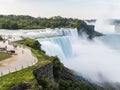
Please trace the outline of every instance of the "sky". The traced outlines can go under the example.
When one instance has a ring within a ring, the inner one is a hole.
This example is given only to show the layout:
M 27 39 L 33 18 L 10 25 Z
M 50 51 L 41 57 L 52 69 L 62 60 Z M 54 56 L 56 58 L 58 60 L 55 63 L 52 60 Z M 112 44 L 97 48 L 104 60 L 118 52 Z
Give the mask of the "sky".
M 120 11 L 119 13 L 120 7 L 120 0 L 0 0 L 0 14 L 4 14 L 7 15 L 11 14 L 20 15 L 30 15 L 36 17 L 46 17 L 59 16 L 68 17 L 84 19 L 104 18 L 109 18 L 120 19 Z

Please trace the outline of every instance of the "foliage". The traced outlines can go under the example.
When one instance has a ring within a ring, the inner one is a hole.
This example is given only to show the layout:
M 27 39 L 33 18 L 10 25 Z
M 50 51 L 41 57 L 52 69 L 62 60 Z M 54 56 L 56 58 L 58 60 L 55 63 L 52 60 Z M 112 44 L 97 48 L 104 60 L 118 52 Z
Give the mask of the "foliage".
M 78 19 L 69 18 L 65 18 L 58 16 L 53 17 L 49 18 L 41 18 L 39 17 L 37 18 L 29 16 L 17 15 L 19 16 L 13 15 L 0 15 L 0 28 L 3 29 L 36 29 L 51 28 L 76 28 L 81 26 L 82 25 L 87 24 L 83 21 Z
M 0 37 L 0 41 L 4 40 L 3 39 L 1 35 Z
M 22 44 L 24 45 L 35 49 L 36 50 L 41 50 L 41 46 L 39 42 L 36 40 L 28 38 L 24 38 L 24 40 L 17 43 Z
M 38 80 L 39 85 L 41 85 L 43 89 L 43 90 L 48 89 L 49 89 L 53 86 L 52 85 L 49 79 L 42 77 L 41 76 Z
M 94 90 L 94 88 L 87 84 L 88 83 L 78 81 L 64 80 L 60 80 L 59 85 L 59 90 Z
M 0 52 L 0 61 L 3 60 L 7 59 L 11 57 L 11 55 L 7 53 Z
M 61 63 L 57 57 L 52 57 L 53 65 L 53 74 L 56 81 L 57 79 L 57 81 L 61 79 L 61 73 L 63 68 L 63 64 Z

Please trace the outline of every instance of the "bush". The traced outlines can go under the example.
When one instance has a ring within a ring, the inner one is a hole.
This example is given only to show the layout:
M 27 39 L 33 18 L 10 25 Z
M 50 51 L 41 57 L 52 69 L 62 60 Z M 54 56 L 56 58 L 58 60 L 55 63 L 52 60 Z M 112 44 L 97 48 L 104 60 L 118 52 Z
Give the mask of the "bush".
M 32 48 L 36 50 L 41 50 L 41 46 L 39 42 L 36 40 L 28 38 L 23 39 L 25 40 L 19 42 L 19 43 Z
M 60 80 L 61 78 L 62 71 L 63 67 L 63 65 L 59 60 L 57 57 L 54 57 L 52 58 L 53 62 L 53 74 L 56 81 Z
M 89 85 L 87 83 L 78 81 L 64 80 L 60 80 L 59 85 L 59 90 L 94 90 L 94 88 L 93 88 Z
M 40 85 L 44 88 L 42 89 L 50 88 L 51 84 L 49 80 L 46 78 L 40 77 L 38 80 L 39 85 Z
M 0 41 L 4 40 L 3 39 L 1 35 L 0 37 Z

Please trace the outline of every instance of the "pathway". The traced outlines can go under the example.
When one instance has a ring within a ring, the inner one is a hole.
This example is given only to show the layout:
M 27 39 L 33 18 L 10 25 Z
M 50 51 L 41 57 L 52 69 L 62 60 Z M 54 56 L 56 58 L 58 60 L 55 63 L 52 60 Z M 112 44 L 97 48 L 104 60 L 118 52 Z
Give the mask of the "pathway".
M 30 49 L 29 48 L 19 47 L 19 45 L 16 49 L 12 46 L 14 45 L 9 45 L 8 41 L 4 43 L 2 42 L 0 42 L 0 47 L 4 47 L 7 46 L 7 50 L 15 50 L 16 55 L 12 55 L 12 57 L 8 59 L 1 61 L 0 62 L 0 76 L 7 74 L 11 72 L 14 72 L 20 70 L 29 66 L 31 66 L 37 63 L 37 58 L 33 56 L 33 55 Z M 16 40 L 18 40 L 17 38 Z M 11 41 L 13 41 L 12 39 Z M 14 40 L 15 42 L 15 39 Z

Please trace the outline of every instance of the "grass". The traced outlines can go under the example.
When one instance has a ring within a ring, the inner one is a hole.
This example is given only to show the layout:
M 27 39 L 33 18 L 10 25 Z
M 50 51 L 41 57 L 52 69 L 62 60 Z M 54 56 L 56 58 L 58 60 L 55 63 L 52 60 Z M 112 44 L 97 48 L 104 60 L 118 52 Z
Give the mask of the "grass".
M 22 82 L 23 81 L 27 82 L 31 82 L 34 81 L 33 70 L 39 67 L 44 65 L 49 62 L 49 58 L 50 59 L 47 55 L 44 55 L 46 54 L 38 50 L 31 49 L 33 53 L 38 59 L 38 63 L 34 65 L 29 67 L 16 72 L 11 73 L 4 76 L 0 77 L 0 90 L 9 90 L 11 86 L 13 86 Z
M 11 57 L 11 55 L 7 53 L 0 52 L 0 61 L 7 59 Z

